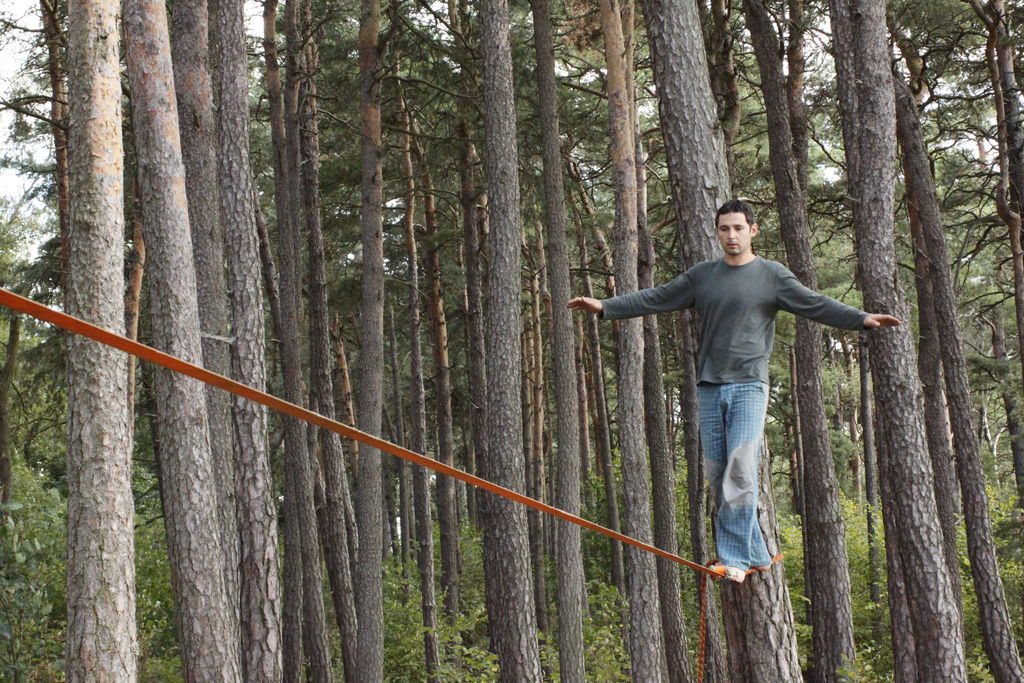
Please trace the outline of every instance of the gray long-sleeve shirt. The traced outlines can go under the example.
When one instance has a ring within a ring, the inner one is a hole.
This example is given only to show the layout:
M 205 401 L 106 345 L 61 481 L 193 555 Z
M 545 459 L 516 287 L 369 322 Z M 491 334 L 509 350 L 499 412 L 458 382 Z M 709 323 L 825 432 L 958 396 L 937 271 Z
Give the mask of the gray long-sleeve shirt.
M 752 262 L 739 266 L 730 266 L 722 259 L 697 264 L 669 283 L 603 300 L 602 319 L 614 320 L 695 307 L 700 314 L 702 325 L 698 383 L 719 384 L 757 381 L 768 382 L 768 362 L 774 338 L 776 312 L 781 309 L 835 327 L 853 330 L 862 329 L 867 313 L 807 288 L 783 265 L 757 256 Z

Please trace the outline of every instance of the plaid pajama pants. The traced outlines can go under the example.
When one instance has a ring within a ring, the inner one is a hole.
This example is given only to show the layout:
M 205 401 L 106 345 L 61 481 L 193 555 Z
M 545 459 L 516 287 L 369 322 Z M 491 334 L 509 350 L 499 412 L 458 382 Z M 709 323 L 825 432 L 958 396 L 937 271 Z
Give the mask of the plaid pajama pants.
M 768 386 L 761 382 L 698 385 L 700 435 L 709 482 L 717 505 L 716 540 L 720 563 L 746 570 L 753 566 L 767 566 L 772 562 L 757 520 L 759 458 L 767 405 Z

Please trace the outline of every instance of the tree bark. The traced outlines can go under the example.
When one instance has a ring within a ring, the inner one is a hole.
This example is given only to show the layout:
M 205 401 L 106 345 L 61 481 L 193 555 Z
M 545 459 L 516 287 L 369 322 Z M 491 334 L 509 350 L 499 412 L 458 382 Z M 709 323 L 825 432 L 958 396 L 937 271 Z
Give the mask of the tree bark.
M 158 427 L 164 447 L 160 479 L 180 645 L 186 678 L 190 680 L 240 680 L 239 624 L 225 584 L 225 563 L 218 492 L 219 482 L 211 452 L 206 409 L 206 393 L 200 382 L 162 368 L 153 375 Z M 133 124 L 138 164 L 138 208 L 141 212 L 149 255 L 149 278 L 154 347 L 193 363 L 202 363 L 198 301 L 173 78 L 166 8 L 160 0 L 125 0 L 124 23 L 129 80 L 133 97 Z
M 427 314 L 430 324 L 434 369 L 434 392 L 435 398 L 438 459 L 445 464 L 454 466 L 454 442 L 450 372 L 448 350 L 448 330 L 445 315 L 442 288 L 440 245 L 433 182 L 417 143 L 413 139 L 413 155 L 421 167 L 425 236 L 430 246 L 424 257 L 425 287 L 427 294 Z M 449 618 L 459 612 L 459 535 L 454 480 L 448 477 L 440 477 L 436 483 L 438 516 L 441 546 L 441 584 L 444 595 L 444 613 Z
M 730 194 L 730 186 L 724 142 L 718 121 L 712 91 L 708 79 L 708 65 L 700 31 L 700 21 L 695 3 L 679 0 L 641 0 L 653 61 L 653 72 L 657 90 L 662 132 L 665 142 L 672 202 L 677 217 L 677 231 L 681 239 L 681 263 L 686 267 L 719 256 L 720 250 L 714 232 L 714 217 L 717 209 Z
M 672 553 L 678 553 L 675 494 L 676 481 L 671 441 L 668 436 L 662 358 L 657 317 L 645 316 L 642 321 L 644 349 L 643 382 L 645 428 L 651 468 L 654 540 L 656 546 Z M 692 677 L 692 668 L 687 653 L 687 641 L 680 596 L 679 564 L 659 557 L 656 564 L 661 611 L 661 621 L 668 671 L 668 680 L 674 683 L 688 683 Z M 638 197 L 638 227 L 639 247 L 638 287 L 642 289 L 654 287 L 654 268 L 656 257 L 652 239 L 647 228 L 645 174 L 643 169 L 646 159 L 642 145 L 637 141 Z
M 927 652 L 919 649 L 917 653 L 917 674 L 927 680 L 964 680 L 965 666 L 959 619 L 948 570 L 944 562 L 936 562 L 935 549 L 942 547 L 942 533 L 936 516 L 932 469 L 926 450 L 919 381 L 913 362 L 915 352 L 906 326 L 871 333 L 869 343 L 877 415 L 876 432 L 884 462 L 879 466 L 890 475 L 894 495 L 882 503 L 891 510 L 886 526 L 891 547 L 898 548 L 915 640 L 930 643 Z M 848 0 L 830 0 L 841 113 L 861 277 L 866 310 L 883 311 L 906 318 L 907 311 L 897 284 L 892 225 L 895 113 L 891 91 L 891 72 L 884 3 L 877 0 L 853 3 Z M 896 529 L 887 524 L 890 519 L 896 522 Z
M 772 576 L 774 580 L 758 581 L 754 585 L 734 584 L 722 585 L 721 592 L 726 634 L 729 646 L 729 681 L 756 683 L 763 681 L 802 681 L 797 652 L 797 643 L 788 586 L 781 576 Z M 758 509 L 759 522 L 770 554 L 774 556 L 779 551 L 778 530 L 773 492 L 771 486 L 771 464 L 768 454 L 763 452 L 760 464 L 760 487 Z M 770 574 L 782 574 L 781 565 L 775 565 Z
M 627 82 L 633 75 L 627 73 L 620 4 L 615 0 L 601 0 L 601 18 L 605 44 L 611 147 L 616 203 L 615 238 L 615 263 L 616 295 L 637 290 L 637 186 L 633 122 Z M 643 375 L 644 355 L 642 322 L 637 319 L 619 321 L 618 415 L 625 504 L 625 533 L 644 541 L 651 540 L 650 486 L 643 413 Z M 629 649 L 631 660 L 631 675 L 638 680 L 661 681 L 666 674 L 655 558 L 631 546 L 627 551 L 627 592 L 630 608 Z
M 1014 637 L 995 551 L 985 480 L 977 435 L 973 428 L 973 416 L 964 347 L 957 312 L 957 301 L 930 163 L 912 95 L 904 80 L 894 78 L 896 97 L 897 131 L 904 156 L 909 201 L 914 204 L 928 253 L 937 329 L 942 330 L 943 342 L 940 346 L 953 440 L 974 584 L 981 618 L 980 622 L 985 650 L 997 682 L 1024 680 L 1024 672 Z
M 61 30 L 57 4 L 50 0 L 40 0 L 40 6 L 44 35 L 47 51 L 47 70 L 52 98 L 49 118 L 54 122 L 50 128 L 54 146 L 54 179 L 57 192 L 57 201 L 61 267 L 60 274 L 62 287 L 66 285 L 66 268 L 68 259 L 69 207 L 70 198 L 68 156 L 68 104 L 69 100 L 66 75 L 61 57 L 61 50 L 67 39 Z
M 959 551 L 957 547 L 960 492 L 955 472 L 954 454 L 950 437 L 949 415 L 942 381 L 942 353 L 940 347 L 943 342 L 935 316 L 932 269 L 915 200 L 908 200 L 908 216 L 914 243 L 915 269 L 915 284 L 917 295 L 919 328 L 918 339 L 918 367 L 925 404 L 935 409 L 924 411 L 926 437 L 934 474 L 935 492 L 938 517 L 944 538 L 943 550 L 952 583 L 957 606 L 962 605 L 962 592 Z M 905 152 L 903 159 L 905 178 L 910 176 Z M 897 105 L 898 116 L 902 115 Z
M 12 315 L 9 321 L 8 339 L 5 350 L 5 357 L 2 369 L 0 373 L 0 504 L 9 503 L 12 499 L 13 493 L 12 464 L 9 447 L 10 406 L 9 395 L 14 381 L 17 365 L 21 323 L 21 317 L 17 315 Z M 4 516 L 0 514 L 0 522 Z
M 74 335 L 67 335 L 68 409 L 67 456 L 68 509 L 65 674 L 68 681 L 134 680 L 137 674 L 133 508 L 127 402 L 127 363 L 124 354 Z M 72 77 L 69 84 L 69 185 L 75 189 L 69 201 L 65 311 L 116 332 L 124 329 L 123 226 L 123 161 L 120 100 L 118 3 L 100 0 L 72 0 L 69 4 L 68 65 Z
M 326 267 L 319 182 L 320 172 L 320 154 L 317 109 L 317 91 L 315 77 L 319 70 L 318 46 L 314 36 L 308 35 L 306 41 L 303 88 L 299 116 L 300 123 L 301 195 L 305 223 L 308 258 L 308 292 L 310 385 L 313 410 L 331 419 L 335 419 L 334 388 L 332 377 Z M 346 680 L 354 680 L 357 663 L 358 632 L 349 547 L 349 530 L 345 522 L 346 510 L 351 508 L 351 498 L 340 436 L 318 428 L 319 462 L 324 482 L 325 503 L 317 515 L 322 519 L 319 528 L 330 583 L 335 617 L 341 636 L 341 649 Z M 305 25 L 309 32 L 312 22 L 308 2 L 304 3 Z
M 821 361 L 822 335 L 819 325 L 805 318 L 797 318 L 795 349 L 796 382 L 794 389 L 799 406 L 801 453 L 803 457 L 802 507 L 806 556 L 814 559 L 806 564 L 808 607 L 812 629 L 813 657 L 811 680 L 836 681 L 840 668 L 854 660 L 853 623 L 845 532 L 839 501 L 839 492 L 821 386 Z M 791 270 L 805 286 L 816 290 L 817 283 L 810 243 L 805 195 L 793 146 L 790 110 L 781 60 L 782 47 L 764 0 L 744 0 L 746 18 L 758 64 L 766 110 L 771 163 L 782 236 Z
M 718 124 L 722 132 L 729 176 L 733 167 L 733 155 L 732 146 L 740 129 L 741 115 L 741 102 L 737 78 L 733 46 L 735 38 L 731 25 L 732 19 L 732 0 L 710 0 L 710 4 L 706 8 L 707 15 L 704 38 L 707 50 L 710 84 L 716 106 Z
M 215 34 L 216 54 L 215 91 L 218 138 L 218 176 L 232 180 L 219 188 L 219 214 L 227 251 L 229 300 L 233 343 L 231 347 L 231 377 L 258 390 L 265 389 L 264 326 L 263 300 L 253 181 L 249 152 L 248 77 L 243 1 L 237 0 L 218 0 Z M 278 536 L 267 440 L 267 418 L 265 408 L 241 398 L 231 398 L 235 437 L 235 486 L 240 553 L 242 665 L 244 679 L 274 681 L 281 679 L 280 583 L 278 569 Z
M 380 0 L 362 0 L 358 44 L 360 72 L 361 149 L 362 153 L 362 195 L 360 221 L 362 232 L 362 300 L 360 308 L 359 338 L 361 350 L 359 388 L 356 399 L 359 425 L 364 432 L 377 435 L 381 428 L 383 368 L 383 295 L 384 291 L 382 209 L 383 205 L 380 72 L 379 36 Z M 383 677 L 383 601 L 382 568 L 383 537 L 380 500 L 382 495 L 381 453 L 377 450 L 360 444 L 356 509 L 359 531 L 359 561 L 356 574 L 357 614 L 359 629 L 359 657 L 357 669 L 359 680 L 373 681 Z
M 230 347 L 225 341 L 228 337 L 228 300 L 225 269 L 224 238 L 218 214 L 218 189 L 216 149 L 216 123 L 209 65 L 209 24 L 206 3 L 195 0 L 175 2 L 170 23 L 172 56 L 182 157 L 184 165 L 189 220 L 198 299 L 203 367 L 226 376 L 230 371 Z M 208 385 L 205 389 L 207 417 L 218 497 L 219 512 L 225 563 L 225 580 L 230 603 L 237 613 L 240 606 L 238 524 L 236 514 L 233 431 L 229 395 Z
M 699 421 L 696 388 L 696 371 L 697 344 L 693 311 L 685 311 L 676 318 L 676 341 L 675 348 L 682 376 L 679 406 L 682 424 L 689 425 L 683 436 L 684 455 L 686 460 L 689 532 L 692 559 L 702 565 L 711 559 L 707 541 L 708 527 L 709 492 L 706 482 L 704 464 L 697 426 Z M 727 682 L 725 648 L 722 637 L 721 618 L 717 602 L 710 600 L 707 606 L 707 623 L 705 653 L 705 679 L 710 682 Z M 701 598 L 698 579 L 695 583 L 698 608 Z
M 518 491 L 525 491 L 525 475 L 522 457 L 522 416 L 519 398 L 522 364 L 520 345 L 520 246 L 519 193 L 515 111 L 507 0 L 485 0 L 481 8 L 483 67 L 483 97 L 486 145 L 485 166 L 488 186 L 489 254 L 486 295 L 489 306 L 486 319 L 486 371 L 489 387 L 487 409 L 488 453 L 481 469 L 484 477 Z M 498 655 L 501 681 L 541 681 L 541 672 L 533 605 L 525 509 L 509 501 L 486 497 L 481 499 L 484 525 L 484 563 L 491 570 L 485 573 L 485 593 L 492 646 Z
M 997 124 L 999 178 L 996 194 L 997 211 L 1007 226 L 1013 265 L 1014 299 L 1018 345 L 1024 348 L 1024 247 L 1022 243 L 1022 213 L 1024 209 L 1024 112 L 1014 66 L 1015 56 L 1009 30 L 1009 20 L 1004 0 L 993 0 L 983 8 L 976 0 L 970 3 L 988 29 L 989 34 L 986 46 L 986 57 L 994 95 Z M 1024 354 L 1020 354 L 1019 360 L 1024 371 Z
M 866 523 L 869 563 L 869 589 L 872 603 L 880 609 L 882 597 L 879 577 L 881 573 L 877 527 L 877 518 L 879 511 L 879 479 L 874 441 L 872 398 L 870 388 L 870 372 L 868 356 L 869 352 L 866 338 L 863 334 L 859 343 L 859 373 L 862 437 L 865 484 L 866 512 Z M 882 631 L 880 613 L 875 625 L 875 635 L 881 635 Z
M 1018 507 L 1024 510 L 1024 431 L 1020 422 L 1019 409 L 1019 401 L 1012 381 L 1003 380 L 1002 395 L 1008 431 L 1010 437 L 1015 486 L 1017 491 Z M 1005 340 L 1005 329 L 1001 318 L 997 317 L 994 322 L 990 324 L 992 331 L 992 347 L 993 357 L 1005 365 L 1009 362 Z
M 530 313 L 525 341 L 524 356 L 527 360 L 524 387 L 529 394 L 525 405 L 529 407 L 524 427 L 529 434 L 525 438 L 525 449 L 527 460 L 527 495 L 546 503 L 550 501 L 545 483 L 545 386 L 541 314 L 546 266 L 543 255 L 543 238 L 541 226 L 537 224 L 537 240 L 532 248 L 533 262 L 530 290 Z M 548 633 L 547 598 L 545 575 L 545 539 L 546 521 L 539 511 L 532 510 L 527 511 L 537 626 L 542 638 Z
M 566 218 L 552 33 L 550 0 L 532 0 L 532 6 L 539 104 L 538 115 L 542 126 L 544 177 L 545 216 L 548 229 L 547 251 L 552 307 L 552 341 L 551 354 L 554 378 L 557 431 L 557 484 L 556 505 L 572 514 L 579 514 L 581 489 L 579 401 L 572 316 L 564 305 L 571 296 L 566 230 Z M 557 544 L 559 669 L 561 679 L 570 683 L 579 683 L 585 680 L 582 620 L 586 600 L 580 528 L 572 524 L 556 522 Z
M 586 316 L 586 343 L 590 357 L 591 369 L 590 378 L 595 409 L 594 422 L 599 448 L 598 468 L 601 472 L 605 494 L 605 507 L 607 511 L 609 528 L 616 531 L 621 530 L 618 500 L 612 468 L 611 424 L 604 380 L 604 364 L 600 345 L 599 322 L 595 316 Z M 621 596 L 625 599 L 626 593 L 625 568 L 622 545 L 619 541 L 610 540 L 612 581 Z M 586 254 L 587 248 L 584 230 L 580 228 L 580 241 L 581 267 L 583 271 L 583 296 L 594 297 Z
M 408 254 L 409 282 L 410 405 L 410 447 L 414 452 L 426 454 L 426 413 L 420 337 L 419 284 L 419 270 L 415 229 L 415 203 L 416 187 L 411 150 L 411 121 L 400 91 L 398 103 L 404 117 L 406 131 L 402 138 L 403 162 L 406 177 L 404 235 Z M 413 469 L 413 503 L 415 510 L 415 531 L 417 542 L 417 565 L 419 569 L 421 615 L 423 628 L 425 667 L 429 682 L 436 683 L 439 660 L 437 636 L 437 610 L 434 585 L 433 525 L 428 474 L 423 467 Z

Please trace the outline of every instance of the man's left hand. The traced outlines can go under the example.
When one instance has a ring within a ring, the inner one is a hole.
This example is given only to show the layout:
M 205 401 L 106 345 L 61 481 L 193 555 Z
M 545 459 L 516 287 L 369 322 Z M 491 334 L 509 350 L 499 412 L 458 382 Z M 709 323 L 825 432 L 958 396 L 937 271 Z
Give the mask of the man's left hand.
M 898 326 L 902 324 L 900 320 L 893 316 L 885 314 L 868 314 L 863 323 L 863 328 L 872 329 L 880 327 L 891 327 Z

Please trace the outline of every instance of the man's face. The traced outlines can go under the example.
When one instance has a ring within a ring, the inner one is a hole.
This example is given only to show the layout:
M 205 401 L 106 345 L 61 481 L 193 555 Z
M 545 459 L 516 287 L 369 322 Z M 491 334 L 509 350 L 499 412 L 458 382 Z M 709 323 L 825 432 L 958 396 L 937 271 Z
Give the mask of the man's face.
M 717 220 L 717 234 L 721 245 L 727 255 L 740 256 L 750 251 L 752 239 L 758 232 L 758 223 L 749 224 L 744 213 L 740 212 L 721 214 Z

